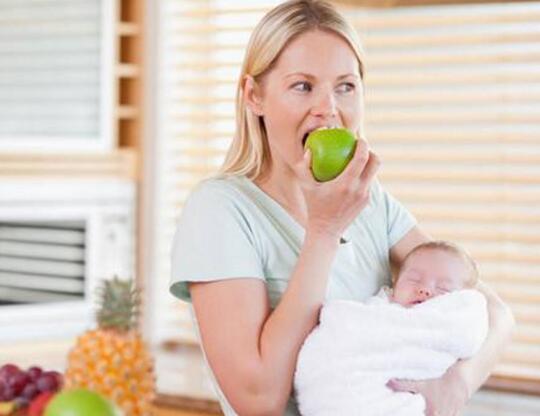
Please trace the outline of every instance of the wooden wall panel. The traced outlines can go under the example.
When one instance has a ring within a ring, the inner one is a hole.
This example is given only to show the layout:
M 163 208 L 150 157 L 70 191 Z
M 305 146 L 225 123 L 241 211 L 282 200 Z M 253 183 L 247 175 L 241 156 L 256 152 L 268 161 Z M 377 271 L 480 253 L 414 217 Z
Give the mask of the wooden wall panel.
M 355 6 L 375 7 L 380 8 L 390 7 L 411 6 L 447 5 L 454 4 L 471 4 L 494 3 L 505 3 L 534 1 L 538 0 L 501 0 L 497 1 L 491 0 L 333 0 L 333 3 Z

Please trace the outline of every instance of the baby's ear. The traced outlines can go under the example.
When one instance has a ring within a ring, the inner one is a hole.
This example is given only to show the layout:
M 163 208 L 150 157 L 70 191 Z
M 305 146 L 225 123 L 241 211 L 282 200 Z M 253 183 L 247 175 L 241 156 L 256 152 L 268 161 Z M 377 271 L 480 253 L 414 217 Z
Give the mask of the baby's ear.
M 391 270 L 391 281 L 392 287 L 394 287 L 398 277 L 399 273 L 399 266 L 394 263 L 395 262 L 390 262 Z
M 464 286 L 464 289 L 478 289 L 480 280 L 478 277 L 474 276 L 472 276 L 466 283 Z

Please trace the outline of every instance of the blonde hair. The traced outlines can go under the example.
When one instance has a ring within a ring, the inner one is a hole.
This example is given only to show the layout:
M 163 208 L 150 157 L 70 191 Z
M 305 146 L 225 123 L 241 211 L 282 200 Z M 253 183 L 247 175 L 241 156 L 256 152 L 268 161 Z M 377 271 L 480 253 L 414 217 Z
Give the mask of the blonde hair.
M 329 2 L 318 0 L 290 0 L 279 5 L 267 13 L 255 28 L 248 43 L 237 86 L 236 99 L 236 131 L 223 163 L 217 175 L 245 175 L 250 179 L 255 179 L 261 175 L 264 167 L 269 163 L 270 155 L 267 134 L 263 118 L 253 113 L 247 108 L 244 96 L 244 80 L 246 75 L 250 75 L 257 81 L 261 80 L 267 72 L 271 70 L 282 51 L 292 39 L 309 31 L 318 30 L 331 32 L 341 36 L 348 42 L 358 59 L 360 75 L 364 77 L 363 51 L 355 29 L 343 18 Z
M 457 245 L 447 241 L 440 240 L 436 241 L 430 241 L 419 245 L 409 252 L 402 263 L 402 268 L 410 258 L 420 251 L 431 250 L 439 250 L 456 255 L 457 257 L 461 258 L 468 267 L 470 272 L 468 281 L 464 283 L 468 287 L 475 287 L 479 278 L 478 268 L 474 260 L 464 249 Z

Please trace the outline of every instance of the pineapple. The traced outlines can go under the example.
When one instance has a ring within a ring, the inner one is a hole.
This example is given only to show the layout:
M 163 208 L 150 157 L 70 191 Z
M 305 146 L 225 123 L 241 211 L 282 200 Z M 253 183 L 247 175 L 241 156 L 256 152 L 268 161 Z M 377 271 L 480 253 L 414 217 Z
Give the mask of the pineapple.
M 151 416 L 151 404 L 155 390 L 155 378 L 153 368 L 153 360 L 136 327 L 138 318 L 139 292 L 133 286 L 133 280 L 123 281 L 116 277 L 111 280 L 104 281 L 98 292 L 99 297 L 97 315 L 98 328 L 86 332 L 78 337 L 76 344 L 69 353 L 65 381 L 67 388 L 83 387 L 99 392 L 113 401 L 121 408 L 126 416 Z

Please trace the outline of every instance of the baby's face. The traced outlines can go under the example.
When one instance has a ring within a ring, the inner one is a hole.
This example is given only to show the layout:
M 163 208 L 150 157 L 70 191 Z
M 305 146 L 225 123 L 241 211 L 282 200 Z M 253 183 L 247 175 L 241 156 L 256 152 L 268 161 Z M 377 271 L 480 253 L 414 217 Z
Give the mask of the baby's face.
M 453 253 L 438 249 L 424 249 L 414 254 L 406 261 L 401 270 L 394 288 L 393 295 L 393 300 L 403 306 L 408 307 L 421 303 L 435 296 L 464 288 L 470 276 L 470 269 L 463 259 Z

